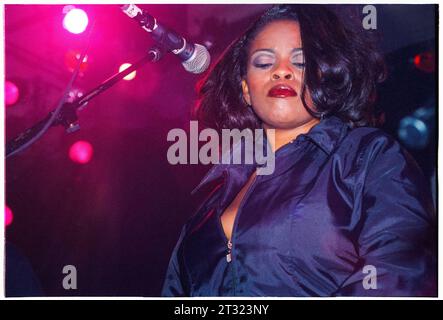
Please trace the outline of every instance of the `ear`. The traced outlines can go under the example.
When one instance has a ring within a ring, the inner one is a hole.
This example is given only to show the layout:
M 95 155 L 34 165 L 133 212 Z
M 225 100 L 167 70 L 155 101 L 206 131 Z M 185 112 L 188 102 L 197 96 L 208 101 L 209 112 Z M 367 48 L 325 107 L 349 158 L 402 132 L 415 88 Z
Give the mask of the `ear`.
M 245 79 L 244 78 L 241 82 L 242 87 L 243 97 L 245 101 L 248 105 L 251 105 L 251 100 L 249 92 L 249 88 Z

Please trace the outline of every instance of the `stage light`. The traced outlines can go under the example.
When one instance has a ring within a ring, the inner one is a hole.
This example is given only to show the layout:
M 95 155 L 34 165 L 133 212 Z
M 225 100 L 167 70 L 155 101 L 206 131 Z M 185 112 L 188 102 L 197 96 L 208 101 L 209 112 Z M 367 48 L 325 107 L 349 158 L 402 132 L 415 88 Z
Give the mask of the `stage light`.
M 9 226 L 9 224 L 10 226 L 13 220 L 13 215 L 12 211 L 9 207 L 5 205 L 5 227 Z
M 125 77 L 122 79 L 127 80 L 129 80 L 127 81 L 134 79 L 136 75 L 136 71 L 133 72 L 129 74 Z M 126 63 L 122 64 L 119 68 L 119 72 L 121 72 L 126 69 L 130 67 L 132 65 L 129 63 Z
M 63 27 L 70 32 L 75 34 L 79 34 L 83 32 L 86 28 L 88 24 L 88 17 L 85 11 L 82 10 L 77 8 L 73 8 L 67 12 L 63 20 Z
M 15 104 L 18 101 L 19 97 L 19 90 L 17 86 L 17 85 L 10 81 L 5 81 L 5 105 L 7 106 L 11 106 Z
M 419 108 L 411 115 L 404 117 L 400 122 L 398 131 L 398 135 L 401 141 L 408 147 L 412 149 L 418 150 L 426 148 L 434 134 L 435 126 L 434 124 L 435 120 L 435 107 L 432 105 L 428 106 Z
M 66 66 L 70 72 L 73 72 L 77 66 L 79 60 L 81 56 L 81 55 L 78 51 L 74 50 L 69 50 L 65 55 L 65 59 L 64 61 Z M 80 66 L 80 70 L 79 70 L 81 75 L 87 69 L 88 65 L 88 55 L 85 55 L 85 56 Z
M 73 88 L 68 93 L 67 98 L 67 102 L 69 102 L 71 103 L 80 98 L 85 94 L 80 90 L 81 89 Z
M 93 154 L 93 148 L 91 144 L 89 142 L 85 141 L 77 141 L 70 147 L 69 152 L 69 156 L 72 161 L 80 164 L 84 164 L 88 163 L 91 159 Z
M 424 52 L 416 55 L 413 59 L 413 62 L 416 68 L 422 71 L 427 73 L 431 73 L 435 71 L 435 56 L 433 52 Z

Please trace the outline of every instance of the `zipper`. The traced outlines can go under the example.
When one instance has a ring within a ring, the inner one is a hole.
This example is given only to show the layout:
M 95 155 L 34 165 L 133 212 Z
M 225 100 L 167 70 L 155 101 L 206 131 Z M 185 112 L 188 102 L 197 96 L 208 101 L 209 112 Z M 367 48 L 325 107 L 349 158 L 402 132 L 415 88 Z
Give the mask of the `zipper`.
M 235 242 L 233 243 L 232 244 L 232 239 L 234 239 L 234 237 L 240 215 L 243 207 L 246 201 L 254 188 L 257 178 L 257 171 L 255 171 L 255 175 L 251 184 L 249 187 L 240 203 L 234 222 L 233 229 L 231 234 L 231 241 L 228 241 L 227 245 L 228 249 L 227 261 L 229 257 L 229 259 L 228 263 L 233 260 L 232 259 L 232 253 Z M 237 271 L 235 267 L 236 266 L 232 266 L 233 272 L 234 273 L 233 278 L 233 282 L 234 294 L 235 296 L 237 291 L 236 289 L 237 275 Z
M 227 246 L 227 252 L 226 257 L 227 263 L 230 263 L 232 260 L 232 254 L 231 256 L 232 248 L 232 242 L 229 240 L 228 239 Z
M 230 263 L 232 260 L 232 254 L 231 256 L 232 248 L 232 244 L 231 240 L 228 239 L 224 231 L 223 226 L 221 220 L 221 216 L 223 212 L 219 206 L 217 215 L 218 219 L 218 228 L 222 237 L 224 238 L 226 245 L 226 255 L 225 255 L 227 263 Z M 227 184 L 229 180 L 229 171 L 226 171 L 225 174 L 226 175 L 225 180 Z M 232 233 L 231 236 L 232 238 Z

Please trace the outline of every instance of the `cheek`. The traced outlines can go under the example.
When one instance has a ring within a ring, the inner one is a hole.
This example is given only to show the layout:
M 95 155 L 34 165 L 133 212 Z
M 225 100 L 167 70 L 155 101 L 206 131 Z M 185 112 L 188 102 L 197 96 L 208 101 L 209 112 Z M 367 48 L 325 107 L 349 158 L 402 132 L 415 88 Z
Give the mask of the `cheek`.
M 248 74 L 247 79 L 248 88 L 250 99 L 251 97 L 252 102 L 259 100 L 259 99 L 267 94 L 267 92 L 265 92 L 266 79 L 264 75 L 257 72 L 252 72 Z

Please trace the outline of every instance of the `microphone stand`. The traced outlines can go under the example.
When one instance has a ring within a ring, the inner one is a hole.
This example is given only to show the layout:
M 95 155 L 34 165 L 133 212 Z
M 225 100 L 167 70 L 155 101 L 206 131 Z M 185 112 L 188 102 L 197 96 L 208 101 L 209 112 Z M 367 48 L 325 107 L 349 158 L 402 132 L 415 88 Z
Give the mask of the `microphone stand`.
M 62 106 L 57 116 L 50 125 L 51 126 L 61 125 L 65 127 L 67 133 L 71 133 L 80 129 L 78 122 L 77 111 L 83 109 L 89 101 L 111 87 L 122 79 L 148 62 L 156 62 L 162 58 L 165 50 L 160 47 L 154 46 L 149 51 L 147 55 L 126 69 L 114 75 L 81 97 L 77 98 L 72 102 L 65 102 Z M 52 110 L 46 117 L 11 140 L 6 143 L 5 150 L 5 154 L 6 158 L 16 153 L 17 150 L 29 142 L 40 133 L 41 130 L 45 127 L 52 117 L 55 110 Z

